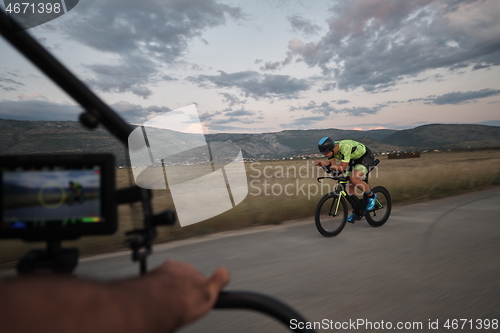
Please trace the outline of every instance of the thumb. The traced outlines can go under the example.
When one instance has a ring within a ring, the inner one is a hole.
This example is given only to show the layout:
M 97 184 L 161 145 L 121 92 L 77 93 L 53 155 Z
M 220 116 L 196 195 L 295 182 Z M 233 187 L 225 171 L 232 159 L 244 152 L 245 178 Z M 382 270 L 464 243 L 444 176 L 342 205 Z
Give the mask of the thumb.
M 220 291 L 224 287 L 229 283 L 230 279 L 230 275 L 227 269 L 223 268 L 218 268 L 208 280 L 207 283 L 207 290 L 209 294 L 211 302 L 215 302 L 218 297 Z

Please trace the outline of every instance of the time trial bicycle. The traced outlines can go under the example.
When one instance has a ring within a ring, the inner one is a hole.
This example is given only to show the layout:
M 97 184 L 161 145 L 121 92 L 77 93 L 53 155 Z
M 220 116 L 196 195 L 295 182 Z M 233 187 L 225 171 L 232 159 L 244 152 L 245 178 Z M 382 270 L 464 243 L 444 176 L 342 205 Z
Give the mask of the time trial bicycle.
M 354 221 L 361 220 L 364 216 L 368 223 L 373 227 L 379 227 L 385 224 L 390 215 L 392 207 L 391 198 L 388 190 L 381 186 L 377 186 L 371 189 L 377 196 L 375 207 L 369 211 L 365 210 L 367 197 L 365 194 L 362 200 L 355 195 L 348 195 L 346 191 L 346 186 L 350 178 L 343 173 L 339 173 L 328 167 L 322 167 L 326 172 L 333 175 L 326 177 L 318 177 L 316 181 L 320 182 L 324 179 L 338 180 L 338 182 L 333 191 L 323 196 L 318 203 L 315 213 L 315 224 L 319 232 L 326 237 L 333 237 L 338 235 L 345 227 L 349 213 L 348 203 L 353 207 L 355 217 Z M 379 160 L 375 160 L 375 167 L 379 162 Z

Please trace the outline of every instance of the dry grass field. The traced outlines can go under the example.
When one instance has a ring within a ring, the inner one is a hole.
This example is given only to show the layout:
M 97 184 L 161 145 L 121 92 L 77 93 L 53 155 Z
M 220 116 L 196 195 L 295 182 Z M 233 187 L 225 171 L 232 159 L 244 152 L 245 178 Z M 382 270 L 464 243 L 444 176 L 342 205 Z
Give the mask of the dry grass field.
M 320 168 L 314 167 L 314 160 L 285 160 L 279 161 L 245 163 L 249 187 L 249 194 L 243 202 L 227 212 L 202 222 L 181 228 L 178 224 L 172 227 L 160 227 L 157 242 L 161 243 L 176 239 L 198 236 L 225 230 L 239 229 L 262 224 L 277 224 L 290 219 L 313 217 L 316 204 L 320 197 L 332 189 L 333 181 L 328 181 L 321 185 L 316 181 L 316 177 L 324 175 Z M 408 203 L 455 195 L 500 184 L 500 150 L 489 151 L 425 153 L 421 158 L 394 160 L 389 160 L 385 157 L 377 157 L 382 161 L 370 177 L 370 186 L 382 185 L 390 191 L 394 203 Z M 114 236 L 88 237 L 72 242 L 65 242 L 64 246 L 78 246 L 82 255 L 87 255 L 124 249 L 125 231 L 142 226 L 140 204 L 119 206 L 119 230 Z M 0 263 L 12 262 L 35 245 L 14 240 L 0 242 Z M 173 207 L 172 198 L 168 190 L 154 190 L 153 206 L 156 212 Z M 117 172 L 117 187 L 121 188 L 134 184 L 130 170 L 120 168 Z M 208 194 L 196 192 L 193 188 L 193 209 L 204 209 L 197 205 L 196 197 Z M 44 244 L 35 244 L 40 248 Z

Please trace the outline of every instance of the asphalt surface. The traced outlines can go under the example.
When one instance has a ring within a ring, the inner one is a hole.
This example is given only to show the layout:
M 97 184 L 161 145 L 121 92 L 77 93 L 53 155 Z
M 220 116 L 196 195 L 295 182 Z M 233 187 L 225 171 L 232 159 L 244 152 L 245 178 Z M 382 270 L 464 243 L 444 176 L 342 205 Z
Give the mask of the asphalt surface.
M 271 227 L 261 227 L 246 231 L 211 236 L 196 240 L 181 241 L 155 247 L 155 252 L 149 261 L 152 268 L 168 258 L 174 258 L 191 263 L 206 275 L 219 266 L 226 266 L 232 274 L 232 281 L 227 290 L 244 290 L 268 294 L 292 306 L 310 321 L 324 323 L 319 332 L 332 332 L 343 324 L 342 332 L 366 332 L 387 331 L 389 322 L 393 332 L 457 332 L 468 331 L 483 332 L 489 320 L 500 319 L 500 186 L 486 190 L 422 203 L 394 207 L 389 221 L 381 228 L 372 228 L 364 220 L 348 225 L 337 237 L 325 238 L 317 232 L 312 218 Z M 268 317 L 254 312 L 235 310 L 214 310 L 207 316 L 180 332 L 288 332 L 283 325 Z M 137 275 L 138 266 L 131 263 L 129 254 L 114 254 L 82 260 L 75 274 L 105 280 Z M 458 319 L 457 329 L 443 327 L 448 320 Z M 396 327 L 400 324 L 413 327 L 409 329 Z M 429 329 L 430 323 L 438 329 Z

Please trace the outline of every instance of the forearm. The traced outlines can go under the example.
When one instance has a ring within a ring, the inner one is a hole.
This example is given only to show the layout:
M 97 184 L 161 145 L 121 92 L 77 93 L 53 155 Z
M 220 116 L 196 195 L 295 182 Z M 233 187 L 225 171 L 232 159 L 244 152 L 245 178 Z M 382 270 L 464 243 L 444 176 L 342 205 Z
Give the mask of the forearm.
M 103 283 L 84 281 L 68 277 L 38 277 L 11 280 L 7 282 L 0 283 L 0 321 L 6 332 L 41 332 L 45 329 L 51 332 L 90 332 L 95 333 L 104 332 L 108 333 L 117 332 L 164 332 L 173 331 L 176 323 L 166 323 L 156 318 L 159 311 L 166 312 L 170 309 L 160 309 L 154 304 L 147 304 L 145 300 L 152 300 L 141 293 L 148 293 L 147 288 L 143 288 L 140 282 L 133 280 L 115 283 Z
M 326 162 L 329 163 L 329 166 L 332 170 L 342 172 L 340 171 L 344 171 L 346 168 L 342 162 L 340 165 L 336 164 L 331 160 L 330 160 Z
M 0 322 L 7 332 L 48 332 L 52 333 L 63 332 L 77 333 L 82 332 L 101 333 L 170 332 L 189 324 L 209 312 L 215 303 L 220 291 L 230 280 L 229 273 L 225 268 L 219 268 L 208 279 L 200 273 L 191 265 L 174 260 L 168 260 L 157 268 L 138 278 L 109 283 L 85 281 L 74 278 L 57 276 L 43 277 L 21 278 L 0 282 Z
M 342 169 L 341 165 L 339 165 L 335 164 L 330 161 L 330 168 L 333 170 L 338 171 L 342 171 Z

